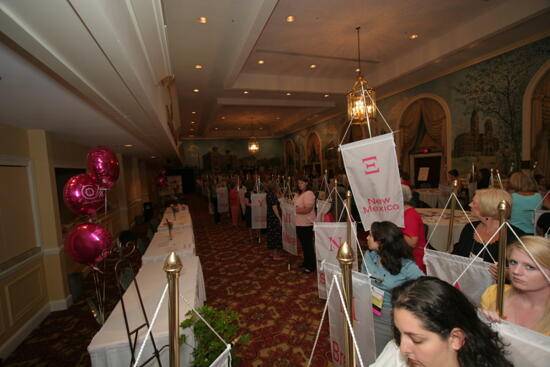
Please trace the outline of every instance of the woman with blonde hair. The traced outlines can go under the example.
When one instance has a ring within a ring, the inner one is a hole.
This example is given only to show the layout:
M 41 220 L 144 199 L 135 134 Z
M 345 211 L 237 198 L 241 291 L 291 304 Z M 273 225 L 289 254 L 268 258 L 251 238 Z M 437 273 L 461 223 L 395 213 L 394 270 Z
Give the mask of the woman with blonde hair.
M 526 234 L 534 234 L 534 225 L 533 221 L 534 215 L 534 210 L 542 208 L 541 207 L 543 199 L 541 195 L 537 190 L 537 185 L 534 179 L 532 179 L 522 172 L 514 172 L 510 178 L 510 189 L 513 191 L 512 196 L 512 201 L 511 224 L 519 228 Z
M 496 233 L 499 227 L 499 217 L 498 206 L 501 201 L 505 200 L 508 204 L 505 217 L 509 217 L 512 205 L 512 198 L 510 194 L 504 190 L 493 188 L 477 190 L 470 204 L 472 214 L 477 220 L 472 223 L 474 228 L 470 225 L 465 226 L 460 235 L 459 242 L 454 245 L 453 254 L 468 257 L 479 254 L 479 257 L 488 262 L 495 262 L 498 258 L 498 242 L 500 234 Z M 514 242 L 515 237 L 508 227 L 507 243 Z M 517 228 L 512 226 L 518 236 L 524 235 L 524 232 Z M 491 241 L 487 246 L 486 250 L 480 253 L 483 247 L 490 239 Z
M 508 274 L 511 284 L 505 284 L 504 301 L 504 319 L 513 323 L 550 336 L 550 239 L 536 236 L 525 236 L 520 238 L 525 248 L 519 241 L 509 246 L 507 255 L 509 265 Z M 481 303 L 482 311 L 492 321 L 500 321 L 496 309 L 496 294 L 497 285 L 492 285 L 483 293 Z

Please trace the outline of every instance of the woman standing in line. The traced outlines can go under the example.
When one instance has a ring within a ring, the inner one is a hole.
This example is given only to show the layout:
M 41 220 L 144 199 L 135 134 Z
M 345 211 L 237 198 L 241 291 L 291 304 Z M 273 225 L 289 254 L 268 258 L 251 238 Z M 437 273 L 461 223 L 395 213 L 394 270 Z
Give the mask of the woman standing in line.
M 534 210 L 542 208 L 543 197 L 538 191 L 537 183 L 522 172 L 514 172 L 510 178 L 510 188 L 512 191 L 512 209 L 510 223 L 514 226 L 519 228 L 526 234 L 534 234 Z
M 271 252 L 272 260 L 286 260 L 286 258 L 282 256 L 281 252 L 282 246 L 282 229 L 281 225 L 282 221 L 279 207 L 278 192 L 278 185 L 274 182 L 270 182 L 267 186 L 266 203 L 267 201 L 267 245 Z
M 391 222 L 383 222 L 374 222 L 371 226 L 370 232 L 367 238 L 369 250 L 365 252 L 365 262 L 362 268 L 362 272 L 368 274 L 373 278 L 372 285 L 375 338 L 377 354 L 381 352 L 388 341 L 393 338 L 391 315 L 392 308 L 391 301 L 391 295 L 394 288 L 408 280 L 425 276 L 413 260 L 412 250 L 405 241 L 401 229 Z
M 308 178 L 303 177 L 297 181 L 298 189 L 294 199 L 294 204 L 296 207 L 296 218 L 295 220 L 297 236 L 301 243 L 304 259 L 302 266 L 304 269 L 304 273 L 313 273 L 316 269 L 316 259 L 313 241 L 313 224 L 315 220 L 315 212 L 314 208 L 315 204 L 315 196 L 310 187 L 310 182 Z

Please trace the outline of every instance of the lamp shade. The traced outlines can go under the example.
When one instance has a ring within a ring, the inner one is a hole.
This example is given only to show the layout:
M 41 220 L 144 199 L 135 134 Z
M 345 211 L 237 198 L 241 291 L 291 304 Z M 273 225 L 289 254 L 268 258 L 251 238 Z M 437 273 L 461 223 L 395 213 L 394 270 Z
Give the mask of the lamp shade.
M 376 117 L 376 94 L 374 89 L 368 87 L 366 80 L 360 75 L 358 75 L 351 91 L 347 95 L 347 103 L 348 119 L 355 124 L 361 124 L 367 122 L 367 114 L 370 121 Z

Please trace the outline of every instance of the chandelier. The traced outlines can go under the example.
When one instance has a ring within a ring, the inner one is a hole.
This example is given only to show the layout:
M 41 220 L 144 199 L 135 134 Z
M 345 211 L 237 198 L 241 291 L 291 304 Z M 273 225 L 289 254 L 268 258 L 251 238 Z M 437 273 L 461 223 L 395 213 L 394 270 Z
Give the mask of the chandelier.
M 358 59 L 357 77 L 351 91 L 346 95 L 347 103 L 347 108 L 348 120 L 355 124 L 364 124 L 375 118 L 376 114 L 376 94 L 374 89 L 369 87 L 367 82 L 361 74 L 360 61 L 360 48 L 359 35 L 360 27 L 356 27 L 357 35 Z
M 248 143 L 248 149 L 251 154 L 255 154 L 259 152 L 260 148 L 260 146 L 259 142 L 255 137 L 251 137 Z

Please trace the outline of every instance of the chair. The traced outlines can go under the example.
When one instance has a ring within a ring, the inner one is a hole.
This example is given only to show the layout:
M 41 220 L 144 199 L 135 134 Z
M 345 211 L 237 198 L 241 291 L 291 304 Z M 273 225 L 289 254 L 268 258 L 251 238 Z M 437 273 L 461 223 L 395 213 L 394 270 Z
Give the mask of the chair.
M 140 238 L 138 238 L 137 241 L 137 246 L 138 250 L 142 256 L 144 254 L 147 248 L 147 246 L 144 241 Z

